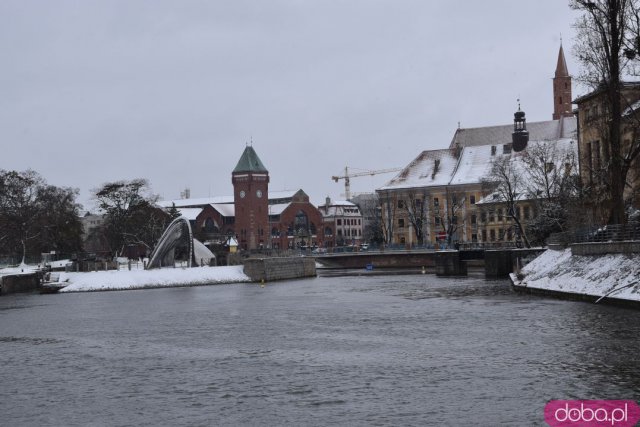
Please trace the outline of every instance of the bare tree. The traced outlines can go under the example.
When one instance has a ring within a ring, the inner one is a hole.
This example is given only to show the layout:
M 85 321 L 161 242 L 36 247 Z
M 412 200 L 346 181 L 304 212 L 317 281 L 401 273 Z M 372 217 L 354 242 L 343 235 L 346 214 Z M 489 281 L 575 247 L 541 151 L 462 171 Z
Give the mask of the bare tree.
M 491 191 L 496 202 L 506 207 L 506 213 L 514 223 L 517 232 L 521 237 L 526 247 L 531 247 L 530 243 L 527 237 L 524 225 L 520 219 L 519 210 L 522 200 L 528 198 L 527 193 L 527 182 L 522 170 L 510 156 L 499 156 L 493 160 L 491 169 L 488 176 L 482 180 L 483 186 L 486 191 Z
M 135 179 L 130 181 L 119 181 L 107 183 L 95 190 L 95 197 L 100 209 L 105 213 L 104 230 L 105 236 L 114 255 L 120 255 L 126 245 L 137 245 L 151 249 L 159 238 L 168 222 L 169 215 L 154 205 L 159 197 L 151 192 L 147 179 Z
M 434 214 L 438 227 L 446 234 L 447 244 L 451 245 L 453 239 L 457 234 L 458 231 L 464 224 L 465 219 L 463 215 L 466 196 L 464 192 L 454 190 L 449 187 L 445 187 L 445 199 L 442 201 L 438 200 L 437 206 L 434 202 Z
M 594 90 L 602 91 L 606 101 L 602 112 L 607 129 L 600 135 L 602 143 L 610 147 L 606 167 L 607 172 L 606 188 L 610 202 L 611 209 L 609 223 L 625 223 L 625 214 L 624 191 L 628 172 L 632 162 L 640 153 L 640 139 L 635 138 L 628 144 L 624 144 L 622 139 L 623 109 L 625 102 L 621 89 L 623 77 L 631 72 L 631 65 L 628 58 L 638 47 L 636 43 L 638 32 L 638 0 L 572 0 L 570 4 L 573 9 L 582 12 L 582 16 L 576 21 L 577 43 L 574 48 L 578 58 L 585 68 L 579 78 Z
M 420 245 L 424 244 L 427 220 L 427 193 L 424 188 L 408 189 L 406 193 L 406 199 L 402 202 L 403 210 L 406 214 L 410 224 L 414 231 L 417 243 Z
M 541 141 L 529 145 L 521 157 L 524 168 L 523 172 L 526 176 L 526 192 L 530 195 L 537 214 L 527 225 L 527 233 L 529 238 L 537 243 L 542 244 L 551 233 L 565 231 L 570 226 L 577 227 L 583 223 L 584 216 L 578 212 L 584 207 L 580 201 L 581 187 L 578 172 L 578 166 L 574 143 L 567 146 L 555 141 Z
M 15 255 L 21 252 L 22 262 L 25 262 L 27 256 L 34 256 L 53 249 L 69 253 L 79 250 L 81 246 L 81 227 L 78 217 L 79 206 L 75 201 L 78 191 L 74 189 L 49 186 L 40 175 L 31 170 L 21 172 L 0 170 L 0 227 L 3 231 L 3 237 L 0 241 L 0 253 Z
M 391 244 L 393 241 L 393 235 L 395 227 L 395 222 L 397 215 L 397 210 L 398 198 L 396 193 L 392 191 L 378 191 L 380 205 L 382 214 L 382 227 L 383 237 L 386 244 Z

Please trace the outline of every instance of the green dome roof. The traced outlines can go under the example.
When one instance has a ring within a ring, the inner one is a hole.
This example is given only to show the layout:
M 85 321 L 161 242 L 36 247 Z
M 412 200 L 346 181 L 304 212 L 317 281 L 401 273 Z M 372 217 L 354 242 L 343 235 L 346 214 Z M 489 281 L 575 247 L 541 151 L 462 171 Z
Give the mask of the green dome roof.
M 232 173 L 241 172 L 268 172 L 255 151 L 252 146 L 247 146 Z

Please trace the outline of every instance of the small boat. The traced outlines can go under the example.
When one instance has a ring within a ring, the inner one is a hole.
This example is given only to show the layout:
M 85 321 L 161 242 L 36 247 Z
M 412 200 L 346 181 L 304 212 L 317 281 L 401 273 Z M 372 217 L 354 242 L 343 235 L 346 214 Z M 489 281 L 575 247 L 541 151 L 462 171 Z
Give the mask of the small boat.
M 45 282 L 47 283 L 43 283 L 40 289 L 40 293 L 43 294 L 55 293 L 62 289 L 68 285 L 68 283 L 60 282 Z
M 43 294 L 55 293 L 67 286 L 69 282 L 60 282 L 60 273 L 48 273 L 45 277 L 40 289 L 40 293 Z

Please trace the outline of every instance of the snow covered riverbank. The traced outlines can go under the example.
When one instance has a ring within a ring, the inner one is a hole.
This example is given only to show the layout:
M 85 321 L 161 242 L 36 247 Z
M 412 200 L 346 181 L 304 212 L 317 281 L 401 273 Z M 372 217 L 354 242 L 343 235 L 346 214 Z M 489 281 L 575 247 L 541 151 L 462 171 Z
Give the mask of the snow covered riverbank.
M 220 267 L 174 268 L 167 268 L 151 270 L 116 271 L 105 271 L 77 273 L 73 272 L 60 274 L 59 281 L 70 283 L 59 292 L 72 292 L 118 290 L 204 285 L 245 282 L 251 282 L 250 278 L 244 274 L 242 266 L 222 266 Z
M 572 255 L 570 248 L 562 250 L 553 250 L 549 249 L 535 259 L 522 269 L 523 279 L 519 281 L 513 273 L 511 279 L 517 288 L 542 291 L 560 292 L 576 296 L 589 296 L 597 298 L 604 296 L 617 299 L 640 302 L 640 254 L 615 254 L 584 256 Z

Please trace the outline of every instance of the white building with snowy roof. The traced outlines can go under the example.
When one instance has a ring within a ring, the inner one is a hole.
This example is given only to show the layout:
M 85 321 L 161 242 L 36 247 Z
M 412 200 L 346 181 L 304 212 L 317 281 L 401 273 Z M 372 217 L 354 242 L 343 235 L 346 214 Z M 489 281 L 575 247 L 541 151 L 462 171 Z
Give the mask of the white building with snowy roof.
M 531 147 L 541 144 L 548 144 L 577 153 L 577 120 L 572 111 L 571 77 L 568 72 L 563 50 L 560 45 L 552 89 L 554 109 L 551 120 L 526 123 L 523 112 L 519 108 L 515 115 L 513 124 L 467 128 L 458 126 L 447 149 L 427 150 L 421 153 L 399 173 L 387 183 L 376 190 L 381 206 L 383 234 L 388 244 L 412 246 L 417 245 L 449 245 L 455 242 L 483 242 L 500 240 L 500 226 L 506 230 L 508 224 L 497 221 L 497 214 L 493 225 L 499 224 L 492 239 L 491 227 L 479 217 L 478 202 L 482 200 L 495 211 L 499 203 L 493 204 L 486 198 L 492 191 L 486 184 L 493 164 L 499 157 L 517 160 L 523 156 L 527 140 Z M 564 166 L 557 165 L 558 170 L 565 170 Z M 503 211 L 502 221 L 506 218 Z

